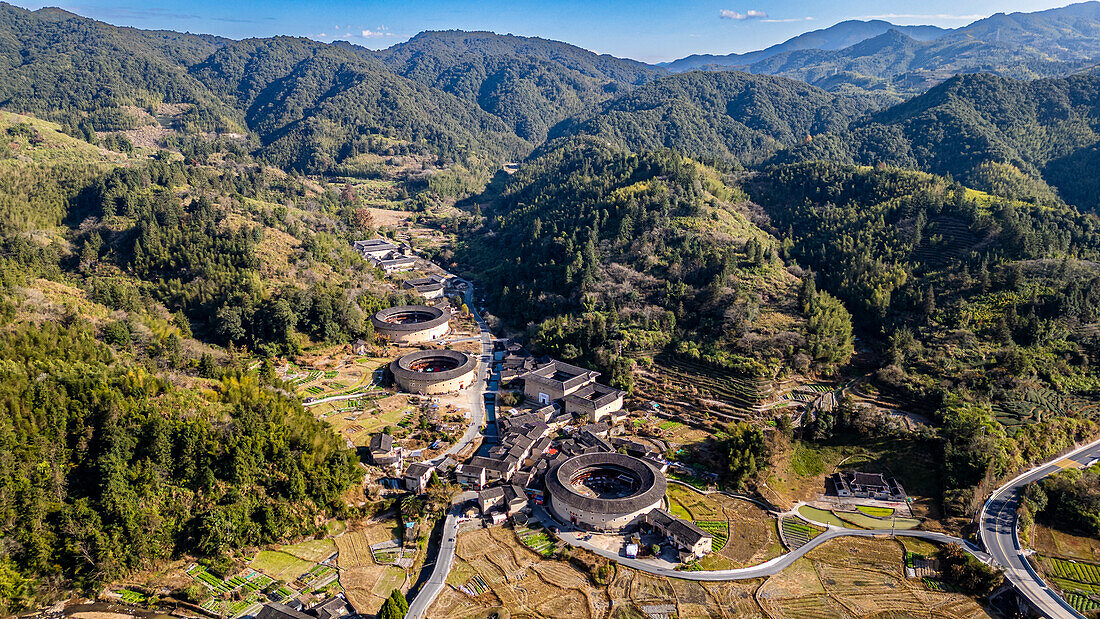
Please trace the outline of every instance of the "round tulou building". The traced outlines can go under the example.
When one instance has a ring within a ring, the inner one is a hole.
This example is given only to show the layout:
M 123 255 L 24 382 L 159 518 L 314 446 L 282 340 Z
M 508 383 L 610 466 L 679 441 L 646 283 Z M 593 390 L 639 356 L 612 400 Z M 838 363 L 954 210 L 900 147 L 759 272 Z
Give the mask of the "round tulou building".
M 379 311 L 370 319 L 376 333 L 396 343 L 407 344 L 426 342 L 437 339 L 449 332 L 450 310 L 424 305 L 393 306 Z
M 476 376 L 477 366 L 477 358 L 462 352 L 451 350 L 423 350 L 405 355 L 392 362 L 389 367 L 396 383 L 403 390 L 410 393 L 425 394 L 440 394 L 460 390 L 470 385 Z
M 549 472 L 546 477 L 550 511 L 559 521 L 570 523 L 579 528 L 598 531 L 617 532 L 631 525 L 639 523 L 643 516 L 653 510 L 662 507 L 667 485 L 664 475 L 642 460 L 620 453 L 590 453 L 573 457 Z

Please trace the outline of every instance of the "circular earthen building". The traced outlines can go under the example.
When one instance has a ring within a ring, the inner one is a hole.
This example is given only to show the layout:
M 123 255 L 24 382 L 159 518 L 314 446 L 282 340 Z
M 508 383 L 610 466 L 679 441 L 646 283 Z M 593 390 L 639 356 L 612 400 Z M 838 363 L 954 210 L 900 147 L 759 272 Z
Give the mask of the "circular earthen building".
M 463 352 L 451 350 L 425 350 L 407 354 L 392 362 L 389 367 L 396 383 L 404 391 L 421 394 L 438 394 L 461 390 L 470 385 L 476 376 L 478 362 L 476 358 Z
M 564 462 L 547 474 L 546 481 L 551 514 L 560 521 L 587 530 L 617 532 L 637 522 L 646 514 L 654 509 L 662 507 L 667 485 L 664 475 L 642 460 L 620 453 L 590 453 L 574 457 Z
M 450 310 L 424 305 L 410 305 L 393 307 L 378 311 L 371 320 L 376 333 L 396 343 L 409 344 L 434 340 L 446 334 L 449 330 Z

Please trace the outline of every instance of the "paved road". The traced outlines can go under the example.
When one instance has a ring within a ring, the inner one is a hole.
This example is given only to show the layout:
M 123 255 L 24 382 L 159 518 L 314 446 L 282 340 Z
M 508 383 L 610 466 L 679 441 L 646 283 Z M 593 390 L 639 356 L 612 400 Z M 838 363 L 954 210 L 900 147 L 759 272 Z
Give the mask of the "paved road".
M 454 561 L 458 528 L 458 516 L 462 506 L 468 501 L 476 499 L 477 492 L 467 491 L 455 498 L 452 506 L 445 519 L 442 534 L 443 535 L 432 573 L 428 580 L 423 586 L 416 597 L 410 604 L 405 619 L 419 619 L 424 616 L 436 598 L 445 586 L 446 580 Z
M 491 374 L 492 354 L 492 334 L 487 325 L 475 309 L 474 287 L 472 282 L 468 282 L 466 294 L 466 304 L 477 323 L 480 331 L 479 339 L 482 343 L 482 347 L 479 366 L 477 372 L 477 377 L 467 390 L 470 404 L 471 416 L 470 424 L 462 437 L 452 446 L 433 460 L 437 465 L 447 456 L 457 454 L 478 438 L 486 418 L 485 397 L 487 377 Z
M 1026 559 L 1017 537 L 1017 505 L 1020 492 L 1024 486 L 1065 468 L 1080 466 L 1100 456 L 1100 441 L 1096 441 L 1066 455 L 1034 468 L 1010 481 L 994 492 L 984 505 L 980 513 L 980 532 L 982 544 L 997 563 L 1004 567 L 1006 577 L 1013 586 L 1047 617 L 1054 619 L 1084 617 L 1069 606 L 1067 602 L 1045 583 Z
M 476 311 L 472 283 L 468 283 L 466 295 L 466 303 L 479 326 L 482 349 L 476 378 L 467 391 L 470 400 L 471 412 L 471 422 L 463 436 L 456 444 L 432 461 L 438 464 L 447 456 L 458 453 L 478 437 L 485 422 L 486 412 L 484 397 L 487 377 L 491 375 L 492 357 L 492 334 L 484 320 Z M 410 604 L 406 619 L 417 619 L 423 617 L 445 585 L 446 579 L 453 564 L 455 553 L 455 542 L 458 531 L 457 513 L 460 505 L 466 501 L 476 497 L 476 493 L 467 492 L 461 495 L 445 517 L 441 541 L 431 576 Z
M 445 586 L 445 582 L 454 561 L 458 522 L 455 512 L 457 508 L 453 508 L 448 513 L 445 520 L 443 530 L 443 538 L 440 545 L 435 565 L 429 580 L 425 583 L 409 606 L 405 619 L 418 619 L 424 616 L 431 605 Z
M 562 530 L 558 536 L 567 544 L 584 548 L 628 567 L 656 575 L 695 581 L 720 581 L 752 579 L 776 575 L 813 549 L 832 539 L 848 536 L 878 538 L 891 538 L 890 531 L 859 530 L 831 527 L 797 550 L 779 556 L 759 565 L 737 569 L 705 571 L 681 571 L 656 565 L 650 561 L 626 558 L 617 552 L 597 547 L 582 538 L 583 533 Z M 981 551 L 962 539 L 930 531 L 894 531 L 895 536 L 916 537 L 936 542 L 960 545 L 969 552 L 980 558 L 987 558 Z M 547 526 L 562 526 L 552 520 L 544 509 L 536 506 L 535 515 Z

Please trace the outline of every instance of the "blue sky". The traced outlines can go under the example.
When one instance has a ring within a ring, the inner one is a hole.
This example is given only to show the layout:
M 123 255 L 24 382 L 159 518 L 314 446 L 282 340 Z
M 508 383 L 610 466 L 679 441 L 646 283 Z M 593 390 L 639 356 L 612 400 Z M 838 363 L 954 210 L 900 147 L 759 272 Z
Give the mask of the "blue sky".
M 53 0 L 15 0 L 14 4 L 32 9 L 54 6 L 117 25 L 207 33 L 236 38 L 284 35 L 305 36 L 326 42 L 341 39 L 374 48 L 388 47 L 424 30 L 455 29 L 482 30 L 562 40 L 597 52 L 652 62 L 670 60 L 694 53 L 732 53 L 762 48 L 806 31 L 820 29 L 846 19 L 882 18 L 897 24 L 932 24 L 944 27 L 957 27 L 997 12 L 1032 11 L 1068 4 L 1068 0 L 908 0 L 706 0 L 698 2 L 663 2 L 651 0 L 511 0 L 465 1 L 443 0 L 229 0 Z

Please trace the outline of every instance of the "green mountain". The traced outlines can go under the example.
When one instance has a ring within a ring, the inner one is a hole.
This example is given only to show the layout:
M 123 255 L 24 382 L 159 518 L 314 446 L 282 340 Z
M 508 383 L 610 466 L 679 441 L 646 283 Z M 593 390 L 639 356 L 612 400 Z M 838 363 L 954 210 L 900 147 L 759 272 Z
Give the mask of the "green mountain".
M 519 136 L 527 140 L 542 141 L 552 126 L 563 119 L 663 74 L 662 70 L 639 62 L 601 55 L 562 42 L 484 32 L 445 31 L 420 33 L 407 42 L 376 52 L 348 45 L 364 56 L 376 58 L 391 70 L 418 83 L 448 92 L 500 118 Z
M 513 324 L 529 324 L 537 347 L 566 359 L 582 359 L 605 370 L 613 384 L 629 387 L 633 358 L 668 349 L 747 376 L 769 377 L 792 365 L 796 352 L 825 368 L 851 355 L 850 328 L 800 334 L 809 308 L 801 308 L 796 299 L 799 282 L 778 257 L 778 241 L 755 225 L 739 207 L 746 197 L 718 171 L 669 151 L 631 153 L 607 144 L 603 139 L 584 136 L 553 141 L 511 177 L 496 181 L 482 194 L 471 199 L 486 217 L 484 228 L 465 239 L 455 256 L 456 264 L 476 278 L 493 311 Z
M 370 135 L 401 139 L 461 159 L 488 157 L 500 160 L 521 155 L 531 147 L 512 133 L 502 121 L 444 92 L 421 85 L 386 70 L 381 64 L 342 48 L 305 39 L 278 37 L 267 39 L 254 39 L 226 44 L 190 70 L 194 76 L 244 112 L 246 123 L 262 140 L 261 155 L 278 165 L 313 171 L 326 171 L 349 157 L 371 150 Z
M 312 171 L 329 170 L 353 156 L 393 145 L 379 146 L 379 140 L 393 140 L 476 167 L 492 167 L 530 151 L 532 145 L 514 134 L 505 122 L 449 94 L 398 76 L 375 60 L 332 45 L 284 37 L 231 41 L 214 37 L 116 27 L 51 8 L 31 12 L 2 3 L 0 13 L 0 107 L 57 120 L 77 132 L 125 130 L 139 126 L 141 109 L 153 114 L 160 103 L 178 104 L 185 111 L 173 126 L 186 134 L 229 131 L 258 137 L 261 155 L 277 165 Z
M 0 2 L 0 106 L 11 111 L 28 112 L 74 125 L 83 120 L 96 130 L 111 130 L 130 122 L 117 111 L 119 106 L 146 107 L 160 102 L 193 104 L 195 108 L 184 118 L 198 130 L 239 129 L 243 119 L 241 113 L 224 103 L 187 71 L 188 64 L 208 55 L 225 41 L 216 38 L 116 27 L 57 9 L 44 9 L 32 12 Z
M 829 159 L 867 164 L 886 163 L 951 175 L 967 184 L 1007 195 L 1032 198 L 1049 197 L 1048 184 L 1066 201 L 1092 211 L 1100 208 L 1100 183 L 1094 173 L 1100 136 L 1100 76 L 1086 75 L 1026 82 L 985 74 L 959 75 L 924 94 L 853 124 L 850 130 L 831 136 L 822 136 L 779 155 L 780 160 Z
M 800 143 L 812 135 L 845 129 L 851 121 L 882 104 L 870 95 L 837 95 L 795 80 L 735 72 L 693 72 L 668 77 L 647 84 L 604 104 L 594 112 L 571 119 L 556 127 L 552 135 L 593 135 L 631 149 L 669 148 L 699 156 L 748 162 L 760 160 L 780 148 Z

